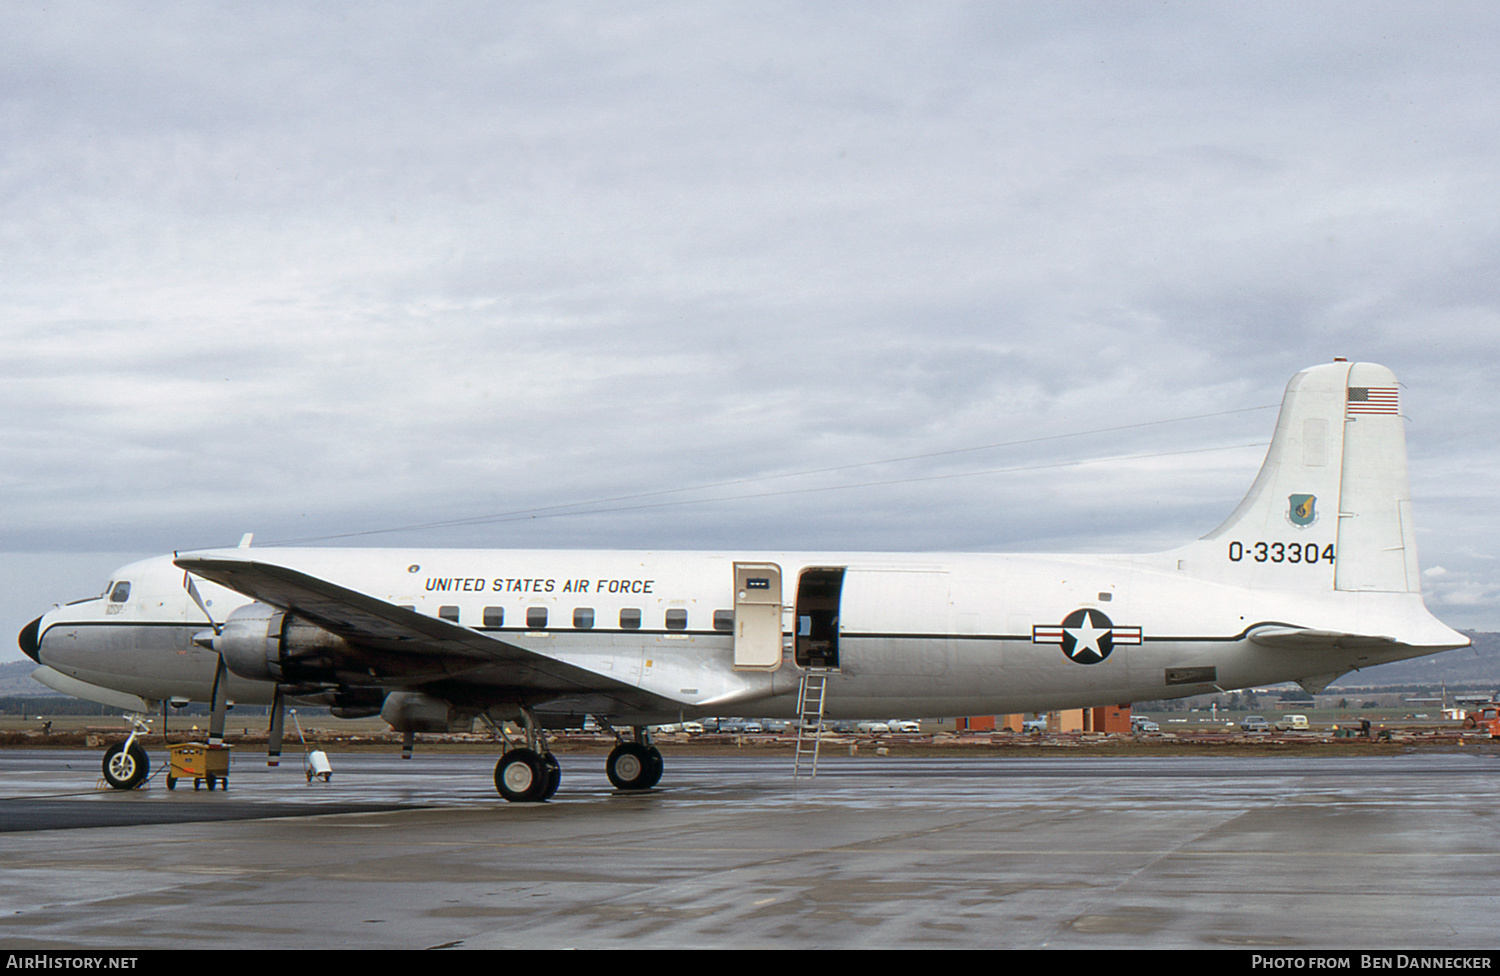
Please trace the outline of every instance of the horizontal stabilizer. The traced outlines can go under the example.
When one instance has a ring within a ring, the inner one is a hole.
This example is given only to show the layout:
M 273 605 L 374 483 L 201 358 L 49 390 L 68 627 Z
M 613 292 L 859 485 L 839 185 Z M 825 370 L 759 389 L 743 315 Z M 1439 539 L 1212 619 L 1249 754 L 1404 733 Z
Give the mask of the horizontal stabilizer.
M 1284 650 L 1308 651 L 1390 648 L 1398 646 L 1399 642 L 1390 637 L 1280 626 L 1265 626 L 1254 629 L 1247 635 L 1249 640 L 1258 646 Z

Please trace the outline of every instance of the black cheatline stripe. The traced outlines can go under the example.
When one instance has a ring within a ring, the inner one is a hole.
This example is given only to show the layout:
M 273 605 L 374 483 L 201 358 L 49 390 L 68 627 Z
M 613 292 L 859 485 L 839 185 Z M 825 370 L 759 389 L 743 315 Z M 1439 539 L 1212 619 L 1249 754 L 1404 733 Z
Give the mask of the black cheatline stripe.
M 1032 635 L 936 633 L 859 633 L 846 631 L 840 634 L 840 639 L 946 639 L 992 641 L 1013 641 L 1032 642 Z M 1246 639 L 1250 631 L 1258 627 L 1266 626 L 1295 627 L 1300 625 L 1266 621 L 1250 625 L 1236 635 L 1189 635 L 1155 636 L 1142 635 L 1141 643 L 1200 642 L 1236 642 Z

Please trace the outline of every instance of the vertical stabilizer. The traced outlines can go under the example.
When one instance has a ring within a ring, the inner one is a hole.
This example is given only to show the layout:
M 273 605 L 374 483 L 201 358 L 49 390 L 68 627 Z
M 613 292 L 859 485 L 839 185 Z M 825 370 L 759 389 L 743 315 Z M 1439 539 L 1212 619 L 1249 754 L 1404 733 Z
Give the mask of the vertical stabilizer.
M 1248 494 L 1222 526 L 1180 552 L 1182 567 L 1223 581 L 1256 588 L 1419 592 L 1416 556 L 1411 533 L 1405 439 L 1396 377 L 1382 365 L 1338 361 L 1301 371 L 1288 383 L 1267 457 Z
M 1375 364 L 1355 363 L 1349 370 L 1345 411 L 1335 587 L 1341 590 L 1419 592 L 1421 586 L 1411 520 L 1407 458 L 1397 379 L 1391 371 Z

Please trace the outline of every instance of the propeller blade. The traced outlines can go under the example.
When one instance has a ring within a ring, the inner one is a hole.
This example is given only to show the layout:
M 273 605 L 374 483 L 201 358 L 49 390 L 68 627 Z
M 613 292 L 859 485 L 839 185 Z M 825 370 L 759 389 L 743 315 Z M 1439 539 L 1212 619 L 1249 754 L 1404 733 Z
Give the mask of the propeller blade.
M 211 697 L 212 701 L 209 736 L 210 746 L 222 746 L 227 704 L 228 669 L 221 654 L 216 656 L 216 664 L 215 675 Z
M 268 736 L 268 767 L 279 767 L 282 746 L 284 726 L 285 701 L 282 686 L 278 684 L 275 689 L 272 706 L 270 725 Z
M 221 633 L 221 627 L 214 619 L 205 602 L 199 593 L 190 574 L 184 572 L 184 585 L 189 595 L 206 617 L 216 637 Z
M 228 669 L 222 654 L 216 653 L 215 675 L 211 695 L 211 711 L 209 735 L 209 746 L 222 746 L 227 704 Z M 223 630 L 209 611 L 206 603 L 199 593 L 190 574 L 184 572 L 184 586 L 189 595 L 206 617 L 216 639 Z M 194 635 L 193 641 L 200 646 L 207 646 L 217 651 L 212 641 L 205 642 L 200 635 Z

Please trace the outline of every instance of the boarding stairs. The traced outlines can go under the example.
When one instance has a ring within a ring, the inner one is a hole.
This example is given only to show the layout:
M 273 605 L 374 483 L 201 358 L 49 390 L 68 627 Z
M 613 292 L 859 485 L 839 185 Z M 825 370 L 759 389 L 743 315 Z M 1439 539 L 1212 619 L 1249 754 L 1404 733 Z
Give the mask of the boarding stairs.
M 804 775 L 811 777 L 816 775 L 819 746 L 821 738 L 828 669 L 810 668 L 804 672 L 800 682 L 798 708 L 798 728 L 794 764 L 794 779 Z

